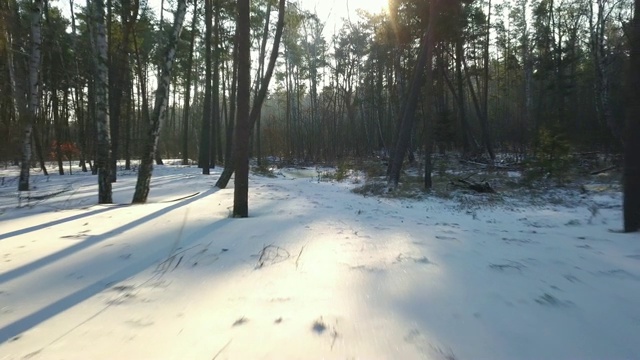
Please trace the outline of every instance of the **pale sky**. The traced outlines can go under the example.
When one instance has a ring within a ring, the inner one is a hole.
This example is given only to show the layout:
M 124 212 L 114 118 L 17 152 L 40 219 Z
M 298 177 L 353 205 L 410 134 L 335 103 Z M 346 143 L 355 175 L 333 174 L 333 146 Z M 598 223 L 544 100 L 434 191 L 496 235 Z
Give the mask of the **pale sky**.
M 339 31 L 342 26 L 344 19 L 349 19 L 353 22 L 357 22 L 358 18 L 356 11 L 358 9 L 363 9 L 371 13 L 378 13 L 382 11 L 388 12 L 388 0 L 297 0 L 302 8 L 317 13 L 320 20 L 326 23 L 324 31 L 325 39 L 329 40 L 333 34 Z
M 353 22 L 357 21 L 356 9 L 363 9 L 373 13 L 378 13 L 382 11 L 388 11 L 388 0 L 296 0 L 301 8 L 317 13 L 321 21 L 326 22 L 326 26 L 325 35 L 331 35 L 342 26 L 342 19 L 350 18 Z M 69 0 L 52 0 L 52 4 L 61 8 L 67 14 L 69 10 Z M 161 0 L 148 0 L 150 7 L 157 11 L 160 6 Z M 76 9 L 86 5 L 86 0 L 74 0 Z M 170 8 L 165 0 L 165 9 L 169 13 L 164 15 L 170 19 L 174 10 Z

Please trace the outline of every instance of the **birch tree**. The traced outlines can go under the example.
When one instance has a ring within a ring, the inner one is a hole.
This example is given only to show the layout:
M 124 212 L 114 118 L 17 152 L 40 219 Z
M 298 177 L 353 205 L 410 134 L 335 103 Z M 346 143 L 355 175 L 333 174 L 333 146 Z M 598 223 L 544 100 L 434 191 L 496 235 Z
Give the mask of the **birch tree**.
M 42 23 L 41 23 L 43 4 L 43 0 L 34 0 L 31 6 L 31 52 L 29 60 L 28 104 L 26 123 L 24 129 L 22 149 L 22 159 L 18 190 L 27 192 L 30 188 L 29 183 L 29 171 L 32 155 L 32 145 L 33 129 L 40 100 L 39 95 L 41 56 L 41 33 Z
M 186 0 L 179 0 L 177 6 L 177 10 L 174 16 L 174 21 L 171 34 L 166 50 L 156 93 L 153 112 L 148 122 L 149 127 L 142 154 L 135 191 L 132 202 L 135 203 L 145 203 L 149 193 L 150 185 L 150 181 L 153 169 L 153 163 L 156 153 L 160 129 L 160 125 L 163 121 L 162 117 L 166 115 L 165 110 L 168 102 L 170 85 L 173 66 L 176 54 L 176 50 L 186 12 Z
M 98 203 L 112 203 L 111 167 L 109 163 L 111 156 L 109 109 L 109 101 L 108 96 L 109 92 L 107 55 L 108 47 L 105 29 L 105 23 L 104 0 L 93 0 L 93 2 L 88 1 L 87 5 L 91 12 L 93 18 L 92 27 L 94 37 L 93 41 L 94 53 L 96 113 L 96 125 L 97 139 L 96 164 L 98 175 L 99 195 Z

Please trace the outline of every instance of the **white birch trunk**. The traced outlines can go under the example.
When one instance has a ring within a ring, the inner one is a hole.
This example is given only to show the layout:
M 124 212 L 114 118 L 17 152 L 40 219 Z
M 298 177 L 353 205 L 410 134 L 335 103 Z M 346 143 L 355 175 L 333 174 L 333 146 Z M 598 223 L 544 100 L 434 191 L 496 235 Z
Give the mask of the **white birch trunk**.
M 95 0 L 91 3 L 87 0 L 87 7 L 92 10 L 94 37 L 93 45 L 96 76 L 95 75 L 96 107 L 97 155 L 96 162 L 98 173 L 98 183 L 99 187 L 98 202 L 101 204 L 108 203 L 112 203 L 111 169 L 109 165 L 109 161 L 111 156 L 110 131 L 108 104 L 108 78 L 107 55 L 108 47 L 105 29 L 104 0 Z
M 32 154 L 32 138 L 33 124 L 35 123 L 36 113 L 39 106 L 39 76 L 41 52 L 41 20 L 43 4 L 42 0 L 35 0 L 31 5 L 31 52 L 29 62 L 28 104 L 27 113 L 27 119 L 24 128 L 22 151 L 22 161 L 18 189 L 20 191 L 29 191 L 29 171 Z
M 153 112 L 149 121 L 149 131 L 145 142 L 137 179 L 136 187 L 132 202 L 135 203 L 145 203 L 149 194 L 150 181 L 153 169 L 153 163 L 157 149 L 158 140 L 160 131 L 160 126 L 166 113 L 173 65 L 175 59 L 176 51 L 186 12 L 186 0 L 178 0 L 177 10 L 174 16 L 174 20 L 171 37 L 167 47 L 156 94 Z

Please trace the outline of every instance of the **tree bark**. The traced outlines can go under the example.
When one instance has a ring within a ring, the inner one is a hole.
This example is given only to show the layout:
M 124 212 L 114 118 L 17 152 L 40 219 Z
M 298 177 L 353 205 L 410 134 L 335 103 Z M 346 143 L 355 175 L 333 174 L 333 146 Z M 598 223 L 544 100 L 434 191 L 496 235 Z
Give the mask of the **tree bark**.
M 196 34 L 197 20 L 197 0 L 194 4 L 193 15 L 191 28 L 190 47 L 190 51 L 188 61 L 187 60 L 185 97 L 183 109 L 183 123 L 182 146 L 182 165 L 187 165 L 189 161 L 188 153 L 189 149 L 189 119 L 191 95 L 192 72 L 194 53 L 194 47 Z
M 626 131 L 627 141 L 625 141 L 625 164 L 623 180 L 624 190 L 624 232 L 634 232 L 640 230 L 640 102 L 637 91 L 640 87 L 640 0 L 635 0 L 634 18 L 632 22 L 631 41 L 631 48 L 628 99 L 626 113 Z
M 202 169 L 202 175 L 210 175 L 210 167 L 211 162 L 215 162 L 215 159 L 211 159 L 211 145 L 212 139 L 211 124 L 212 126 L 211 117 L 211 57 L 212 13 L 212 0 L 205 0 L 205 73 L 205 90 L 204 105 L 201 132 L 201 137 L 199 159 L 198 164 Z
M 248 162 L 249 150 L 250 124 L 249 118 L 250 94 L 250 70 L 251 66 L 250 59 L 250 0 L 237 0 L 237 6 L 238 16 L 237 21 L 238 33 L 238 71 L 237 116 L 234 146 L 235 152 L 235 166 L 236 174 L 234 182 L 234 196 L 233 217 L 248 217 L 248 180 L 249 166 Z
M 279 51 L 279 46 L 281 41 L 284 25 L 285 6 L 286 2 L 285 0 L 279 0 L 279 15 L 272 49 L 268 66 L 259 91 L 254 101 L 249 117 L 249 129 L 253 129 L 259 116 L 262 105 L 266 96 L 270 81 L 274 71 Z M 223 190 L 227 185 L 235 169 L 234 164 L 234 160 L 236 157 L 232 154 L 229 158 L 229 162 L 225 164 L 225 167 L 215 186 Z M 230 120 L 233 121 L 233 115 Z
M 176 54 L 176 50 L 186 12 L 186 0 L 179 0 L 177 6 L 177 10 L 174 16 L 174 21 L 170 38 L 166 49 L 161 71 L 161 75 L 156 94 L 154 108 L 149 123 L 149 130 L 145 142 L 142 154 L 135 191 L 132 202 L 135 203 L 146 203 L 149 192 L 154 158 L 156 153 L 162 117 L 166 116 L 166 109 L 169 96 L 169 91 L 174 60 Z
M 401 124 L 392 160 L 389 167 L 388 183 L 396 188 L 398 184 L 403 161 L 409 146 L 410 138 L 419 96 L 421 92 L 422 77 L 427 63 L 427 58 L 432 56 L 432 51 L 429 47 L 432 35 L 433 23 L 430 21 L 424 34 L 421 40 L 419 53 L 417 61 L 413 70 L 413 76 L 409 87 L 409 91 L 403 103 L 399 121 Z M 432 4 L 432 9 L 437 5 Z M 439 0 L 432 0 L 436 2 Z
M 109 161 L 111 156 L 110 133 L 108 89 L 107 42 L 105 31 L 105 23 L 104 4 L 103 0 L 94 0 L 88 7 L 92 10 L 94 34 L 94 57 L 96 73 L 96 110 L 97 152 L 96 165 L 98 173 L 98 182 L 99 188 L 98 201 L 100 204 L 107 203 L 112 203 L 111 168 Z
M 433 87 L 433 51 L 435 47 L 435 35 L 432 30 L 428 32 L 426 44 L 427 52 L 425 71 L 426 86 L 425 97 L 425 117 L 424 121 L 425 131 L 424 147 L 425 157 L 424 190 L 430 190 L 433 186 L 431 174 L 433 169 L 432 162 L 432 153 L 435 135 L 434 130 L 435 119 L 433 115 L 434 94 Z M 436 14 L 437 8 L 434 0 L 430 4 L 430 8 L 429 25 L 436 21 Z
M 30 189 L 29 180 L 29 172 L 32 155 L 31 145 L 33 128 L 36 118 L 37 110 L 39 106 L 39 78 L 41 50 L 41 20 L 43 5 L 43 0 L 35 0 L 31 5 L 31 52 L 29 60 L 29 70 L 28 99 L 27 119 L 24 128 L 22 151 L 22 158 L 21 169 L 18 188 L 19 191 L 27 191 Z

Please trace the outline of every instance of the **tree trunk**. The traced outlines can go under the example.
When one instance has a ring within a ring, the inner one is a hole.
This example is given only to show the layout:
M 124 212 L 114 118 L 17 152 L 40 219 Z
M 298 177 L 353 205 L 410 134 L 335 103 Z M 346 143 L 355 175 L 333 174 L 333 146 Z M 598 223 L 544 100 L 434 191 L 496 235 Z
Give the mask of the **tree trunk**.
M 216 183 L 215 186 L 221 189 L 226 188 L 234 171 L 233 138 L 235 130 L 236 112 L 236 102 L 238 63 L 238 53 L 237 30 L 234 42 L 233 59 L 231 81 L 231 88 L 229 110 L 229 120 L 227 125 L 226 134 L 225 164 L 224 169 Z
M 429 22 L 426 30 L 421 40 L 418 58 L 413 71 L 413 76 L 409 87 L 409 91 L 403 103 L 399 121 L 401 125 L 392 160 L 390 163 L 388 174 L 388 183 L 396 188 L 398 184 L 403 161 L 409 145 L 416 110 L 419 96 L 421 92 L 422 77 L 427 61 L 428 57 L 432 56 L 432 51 L 429 49 L 430 39 L 432 35 L 433 23 Z
M 198 163 L 201 168 L 204 175 L 210 175 L 210 163 L 216 160 L 211 158 L 211 143 L 212 139 L 211 124 L 212 126 L 211 117 L 211 58 L 212 12 L 212 0 L 205 0 L 205 87 L 205 92 L 202 125 L 199 160 Z
M 491 0 L 488 1 L 488 11 L 486 29 L 486 38 L 483 55 L 484 67 L 483 97 L 483 115 L 480 120 L 483 133 L 483 139 L 485 147 L 490 157 L 491 161 L 495 161 L 495 156 L 489 128 L 489 108 L 488 104 L 489 94 L 489 67 L 490 63 L 489 58 L 491 14 Z M 526 62 L 526 59 L 522 60 Z
M 425 134 L 424 145 L 425 157 L 424 190 L 430 190 L 433 186 L 431 174 L 433 169 L 432 162 L 432 153 L 435 135 L 434 132 L 435 126 L 435 119 L 433 113 L 434 95 L 433 86 L 434 82 L 433 71 L 433 51 L 435 48 L 435 35 L 432 31 L 428 31 L 426 44 L 427 52 L 425 71 L 426 88 L 425 101 L 425 120 L 424 118 Z M 431 0 L 430 7 L 429 26 L 436 22 L 436 13 L 437 9 L 435 5 L 435 1 Z
M 625 165 L 623 181 L 624 187 L 624 232 L 634 232 L 640 230 L 640 99 L 638 99 L 637 91 L 640 87 L 640 0 L 635 0 L 634 18 L 632 22 L 631 41 L 631 49 L 628 99 L 626 113 L 626 120 L 627 124 L 626 133 L 627 139 L 625 142 Z
M 272 49 L 268 66 L 259 91 L 254 101 L 249 117 L 249 131 L 254 127 L 257 120 L 269 86 L 270 81 L 274 71 L 279 51 L 279 46 L 281 41 L 284 25 L 285 8 L 286 0 L 279 0 L 279 15 Z M 235 157 L 232 153 L 227 164 L 226 162 L 224 170 L 215 185 L 215 186 L 223 190 L 227 185 L 235 169 L 234 162 Z M 231 116 L 231 120 L 233 120 L 233 116 Z
M 31 6 L 31 52 L 29 60 L 29 70 L 28 99 L 27 119 L 24 128 L 21 169 L 18 188 L 19 191 L 27 191 L 30 189 L 29 182 L 29 172 L 32 155 L 31 144 L 33 134 L 32 134 L 38 107 L 39 109 L 39 79 L 41 48 L 41 20 L 43 5 L 42 0 L 35 0 Z
M 196 35 L 197 19 L 197 1 L 194 3 L 193 16 L 191 28 L 190 49 L 186 72 L 186 80 L 185 97 L 183 109 L 183 120 L 182 147 L 182 165 L 187 165 L 189 161 L 188 153 L 189 149 L 189 119 L 191 95 L 192 73 L 194 53 L 194 47 Z
M 110 136 L 110 129 L 108 105 L 108 88 L 107 41 L 105 31 L 105 23 L 104 4 L 103 0 L 95 0 L 88 6 L 92 6 L 93 23 L 94 35 L 94 57 L 96 73 L 96 112 L 97 150 L 96 165 L 98 173 L 98 181 L 99 187 L 98 202 L 101 204 L 108 203 L 112 203 L 111 171 L 110 160 L 111 155 Z
M 173 65 L 176 53 L 176 50 L 186 12 L 186 0 L 179 0 L 174 18 L 171 36 L 168 40 L 168 44 L 166 49 L 161 71 L 161 75 L 156 93 L 154 108 L 150 120 L 149 129 L 142 153 L 141 159 L 135 191 L 132 202 L 135 203 L 145 203 L 147 199 L 149 191 L 154 159 L 156 152 L 161 123 L 166 113 L 166 109 L 169 96 L 169 91 Z
M 270 17 L 271 11 L 271 2 L 268 2 L 266 10 L 265 23 L 263 31 L 263 35 L 261 44 L 260 48 L 258 70 L 256 73 L 256 86 L 255 88 L 254 99 L 257 95 L 259 85 L 261 81 L 264 76 L 264 63 L 266 51 L 266 47 L 268 38 Z M 259 113 L 257 118 L 255 132 L 256 149 L 257 165 L 262 166 L 261 151 L 260 126 L 261 113 Z M 312 103 L 312 113 L 313 111 L 313 85 L 312 87 L 311 101 Z
M 470 132 L 470 128 L 467 117 L 465 100 L 464 95 L 464 75 L 462 69 L 463 55 L 464 51 L 462 34 L 461 33 L 456 41 L 455 47 L 456 85 L 457 83 L 458 108 L 459 120 L 462 127 L 463 145 L 463 156 L 468 156 L 471 152 L 477 149 L 471 149 L 471 143 L 469 134 Z
M 235 154 L 234 153 L 236 175 L 234 182 L 234 196 L 233 217 L 248 217 L 248 180 L 249 166 L 248 162 L 249 150 L 250 125 L 249 121 L 250 109 L 250 70 L 251 66 L 250 59 L 250 0 L 237 0 L 237 6 L 238 62 L 237 117 L 234 144 Z
M 211 99 L 211 119 L 212 123 L 211 148 L 211 168 L 215 167 L 215 161 L 220 159 L 222 157 L 221 136 L 220 132 L 221 128 L 220 119 L 220 93 L 219 89 L 220 75 L 220 60 L 221 56 L 220 51 L 220 1 L 216 0 L 214 16 L 215 25 L 213 29 L 213 59 Z

